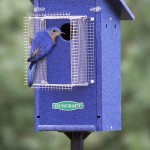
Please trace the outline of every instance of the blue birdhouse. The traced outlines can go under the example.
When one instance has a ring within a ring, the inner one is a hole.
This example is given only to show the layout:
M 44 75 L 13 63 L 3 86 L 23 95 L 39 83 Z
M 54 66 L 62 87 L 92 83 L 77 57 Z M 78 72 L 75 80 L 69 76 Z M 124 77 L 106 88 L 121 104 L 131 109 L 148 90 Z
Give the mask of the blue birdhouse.
M 59 36 L 52 47 L 50 53 L 44 56 L 36 62 L 36 66 L 33 74 L 34 82 L 31 88 L 34 88 L 35 98 L 35 127 L 36 131 L 110 131 L 121 130 L 121 75 L 120 71 L 121 55 L 120 20 L 133 20 L 134 16 L 123 0 L 60 0 L 34 0 L 34 13 L 28 15 L 25 20 L 26 31 L 25 38 L 25 48 L 26 60 L 34 53 L 39 54 L 40 52 L 34 51 L 32 47 L 35 44 L 31 44 L 37 34 L 38 33 L 54 27 L 64 33 Z M 31 62 L 26 62 L 26 74 L 25 83 L 28 84 L 28 68 Z

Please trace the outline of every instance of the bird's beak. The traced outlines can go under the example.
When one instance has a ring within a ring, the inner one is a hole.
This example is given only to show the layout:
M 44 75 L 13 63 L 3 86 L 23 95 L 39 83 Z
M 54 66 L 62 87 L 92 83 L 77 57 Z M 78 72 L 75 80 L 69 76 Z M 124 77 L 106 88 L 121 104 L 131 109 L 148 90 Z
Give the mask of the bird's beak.
M 61 32 L 61 34 L 66 34 L 63 32 Z
M 64 34 L 66 33 L 59 31 L 61 32 L 57 32 L 59 35 Z

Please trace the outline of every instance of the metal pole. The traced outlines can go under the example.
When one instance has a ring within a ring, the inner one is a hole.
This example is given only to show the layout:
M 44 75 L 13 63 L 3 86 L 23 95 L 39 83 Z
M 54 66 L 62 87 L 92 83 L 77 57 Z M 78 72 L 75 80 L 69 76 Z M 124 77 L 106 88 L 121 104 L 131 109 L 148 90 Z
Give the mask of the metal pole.
M 71 141 L 71 150 L 84 150 L 84 141 L 90 134 L 90 132 L 78 132 L 74 131 L 76 132 L 64 132 L 64 133 Z

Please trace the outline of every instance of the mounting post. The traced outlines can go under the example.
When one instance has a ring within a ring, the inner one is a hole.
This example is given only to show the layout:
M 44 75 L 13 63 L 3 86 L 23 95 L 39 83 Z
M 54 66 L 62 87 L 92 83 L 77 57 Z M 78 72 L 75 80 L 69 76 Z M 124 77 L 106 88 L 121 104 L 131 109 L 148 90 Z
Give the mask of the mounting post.
M 91 132 L 78 132 L 74 131 L 76 132 L 64 132 L 64 133 L 71 141 L 71 150 L 84 150 L 84 140 L 89 136 Z

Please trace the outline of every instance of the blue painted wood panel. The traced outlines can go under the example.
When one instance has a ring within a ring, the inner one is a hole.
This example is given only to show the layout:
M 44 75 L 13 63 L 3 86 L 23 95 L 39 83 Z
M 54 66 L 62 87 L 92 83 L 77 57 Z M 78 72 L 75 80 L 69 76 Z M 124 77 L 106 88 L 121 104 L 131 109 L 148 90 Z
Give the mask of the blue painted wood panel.
M 114 10 L 108 3 L 107 1 L 103 1 L 101 7 L 102 5 L 103 10 L 101 14 L 101 32 L 102 39 L 101 52 L 102 62 L 101 60 L 102 66 L 102 116 L 102 130 L 105 131 L 120 130 L 121 128 L 121 84 L 120 63 L 121 58 L 120 51 L 120 22 L 119 18 L 117 14 Z
M 67 41 L 65 40 L 61 37 L 60 36 L 57 40 L 57 42 L 53 49 L 52 53 L 48 56 L 47 63 L 47 70 L 48 74 L 47 75 L 48 83 L 51 84 L 71 84 L 71 60 L 70 55 L 71 57 L 70 46 L 70 41 Z M 46 24 L 47 28 L 50 27 L 58 27 L 59 29 L 65 24 L 70 22 L 69 20 L 65 19 L 57 19 L 55 20 L 47 20 Z

